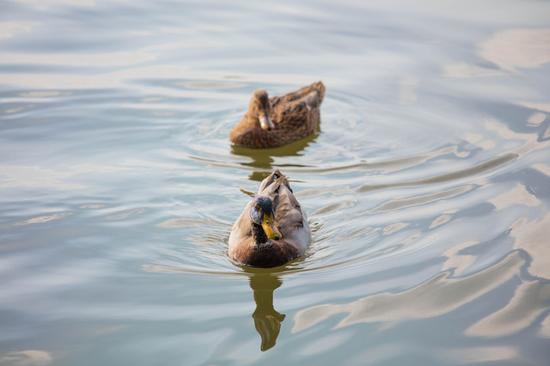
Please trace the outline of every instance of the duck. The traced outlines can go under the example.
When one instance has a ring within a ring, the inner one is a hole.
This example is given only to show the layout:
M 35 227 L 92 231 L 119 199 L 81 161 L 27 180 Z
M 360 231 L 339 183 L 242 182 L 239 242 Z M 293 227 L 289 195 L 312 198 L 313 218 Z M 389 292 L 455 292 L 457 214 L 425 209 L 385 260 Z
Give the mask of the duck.
M 325 95 L 325 87 L 321 80 L 287 94 L 270 98 L 266 90 L 260 89 L 253 92 L 246 112 L 239 122 L 234 126 L 230 133 L 230 141 L 235 145 L 258 149 L 273 148 L 282 146 L 304 138 L 315 133 L 320 127 L 320 107 Z
M 228 242 L 228 255 L 235 262 L 249 266 L 269 268 L 283 265 L 292 260 L 304 255 L 311 241 L 311 233 L 308 221 L 305 213 L 294 195 L 287 178 L 279 170 L 275 170 L 260 183 L 257 193 L 246 206 L 232 227 Z

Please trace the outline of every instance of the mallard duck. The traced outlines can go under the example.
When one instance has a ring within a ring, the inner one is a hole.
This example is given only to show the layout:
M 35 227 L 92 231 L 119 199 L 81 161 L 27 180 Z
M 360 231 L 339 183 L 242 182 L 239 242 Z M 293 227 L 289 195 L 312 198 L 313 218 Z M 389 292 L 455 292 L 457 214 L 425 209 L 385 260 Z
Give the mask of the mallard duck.
M 278 169 L 265 178 L 261 183 L 256 196 L 247 204 L 242 213 L 233 226 L 230 235 L 228 253 L 230 258 L 240 263 L 257 267 L 273 267 L 285 264 L 289 261 L 303 255 L 311 240 L 310 228 L 305 214 L 295 197 L 287 179 Z
M 248 110 L 239 122 L 235 125 L 230 134 L 230 141 L 236 145 L 254 148 L 271 148 L 285 145 L 310 135 L 319 129 L 320 121 L 320 106 L 323 100 L 325 92 L 325 86 L 319 81 L 283 96 L 268 97 L 267 91 L 261 89 L 254 92 L 249 103 Z

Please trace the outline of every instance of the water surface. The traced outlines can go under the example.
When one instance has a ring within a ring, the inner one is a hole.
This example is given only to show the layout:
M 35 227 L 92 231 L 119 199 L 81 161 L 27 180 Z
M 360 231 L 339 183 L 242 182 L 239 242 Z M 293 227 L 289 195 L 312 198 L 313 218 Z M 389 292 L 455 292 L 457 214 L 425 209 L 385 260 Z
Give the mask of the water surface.
M 287 365 L 291 364 L 348 365 L 546 365 L 549 359 L 550 317 L 550 33 L 550 3 L 543 1 L 372 1 L 238 2 L 127 2 L 14 0 L 0 2 L 0 349 L 0 365 Z M 230 228 L 259 182 L 275 167 L 286 173 L 310 220 L 314 240 L 307 257 L 271 271 L 239 267 L 228 261 L 225 248 Z M 258 151 L 230 146 L 227 133 L 244 112 L 252 90 L 262 87 L 274 94 L 283 93 L 319 79 L 327 86 L 320 134 L 278 149 Z

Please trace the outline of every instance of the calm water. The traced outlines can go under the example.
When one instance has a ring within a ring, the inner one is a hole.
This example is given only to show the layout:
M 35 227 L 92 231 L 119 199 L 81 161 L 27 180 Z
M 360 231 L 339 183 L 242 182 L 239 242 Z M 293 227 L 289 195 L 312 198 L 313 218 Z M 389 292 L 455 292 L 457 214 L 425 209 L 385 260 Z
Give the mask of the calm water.
M 548 1 L 426 1 L 420 4 L 402 1 L 274 2 L 121 2 L 16 0 L 0 1 L 0 365 L 379 365 L 547 365 L 550 353 L 550 5 Z M 275 166 L 287 174 L 310 218 L 314 239 L 307 258 L 273 270 L 255 270 L 234 266 L 225 255 L 229 229 L 261 179 Z M 262 86 L 274 94 L 286 92 L 321 78 L 328 88 L 322 111 L 322 133 L 281 149 L 261 151 L 230 147 L 227 134 L 244 111 L 251 91 Z

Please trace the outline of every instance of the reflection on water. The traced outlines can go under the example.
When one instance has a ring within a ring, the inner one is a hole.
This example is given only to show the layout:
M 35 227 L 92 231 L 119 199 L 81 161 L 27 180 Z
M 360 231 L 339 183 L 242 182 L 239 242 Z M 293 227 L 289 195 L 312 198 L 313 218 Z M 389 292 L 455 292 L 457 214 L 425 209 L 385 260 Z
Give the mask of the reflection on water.
M 273 304 L 274 290 L 281 286 L 282 282 L 280 278 L 275 275 L 268 272 L 250 272 L 250 287 L 253 291 L 254 300 L 256 307 L 252 315 L 255 327 L 261 339 L 261 343 L 260 350 L 265 351 L 275 346 L 281 328 L 281 324 L 286 316 L 276 311 Z
M 9 352 L 5 354 L 0 354 L 0 365 L 23 366 L 43 366 L 50 365 L 52 361 L 52 357 L 48 352 L 41 350 L 23 350 L 25 351 Z
M 310 364 L 380 365 L 547 364 L 550 332 L 549 255 L 550 199 L 550 80 L 549 1 L 481 0 L 458 7 L 447 1 L 301 1 L 228 2 L 56 1 L 15 0 L 2 3 L 0 15 L 0 324 L 0 365 L 251 365 Z M 244 269 L 226 258 L 229 230 L 260 181 L 275 167 L 287 173 L 311 223 L 313 240 L 306 256 L 275 272 Z M 252 91 L 261 87 L 276 96 L 320 79 L 327 85 L 319 134 L 274 150 L 252 150 L 229 145 L 228 133 L 245 111 Z
M 473 336 L 500 337 L 516 333 L 527 328 L 531 325 L 543 314 L 547 311 L 547 305 L 550 300 L 550 285 L 537 281 L 523 283 L 517 287 L 514 294 L 508 303 L 502 308 L 482 319 L 466 330 L 466 334 Z
M 513 71 L 517 68 L 535 68 L 546 63 L 550 62 L 550 29 L 513 29 L 497 33 L 489 39 L 482 43 L 480 52 L 482 57 L 504 69 Z
M 231 150 L 232 155 L 247 157 L 251 160 L 240 164 L 254 168 L 252 172 L 249 176 L 249 179 L 253 181 L 261 181 L 270 174 L 273 168 L 274 158 L 280 156 L 285 157 L 300 156 L 304 154 L 304 150 L 311 144 L 315 142 L 318 135 L 318 133 L 287 145 L 270 149 L 253 149 L 232 145 Z M 300 167 L 300 165 L 288 164 L 277 165 L 278 168 L 284 169 L 288 167 Z
M 479 273 L 463 278 L 456 279 L 450 278 L 449 273 L 444 273 L 426 283 L 408 291 L 395 294 L 383 293 L 356 300 L 346 304 L 329 304 L 319 305 L 297 312 L 294 321 L 293 332 L 301 332 L 338 314 L 345 313 L 345 317 L 338 322 L 337 328 L 345 327 L 360 323 L 378 323 L 383 322 L 388 326 L 395 322 L 434 317 L 443 315 L 473 301 L 477 298 L 512 279 L 523 264 L 523 260 L 518 252 L 514 252 L 499 264 Z

